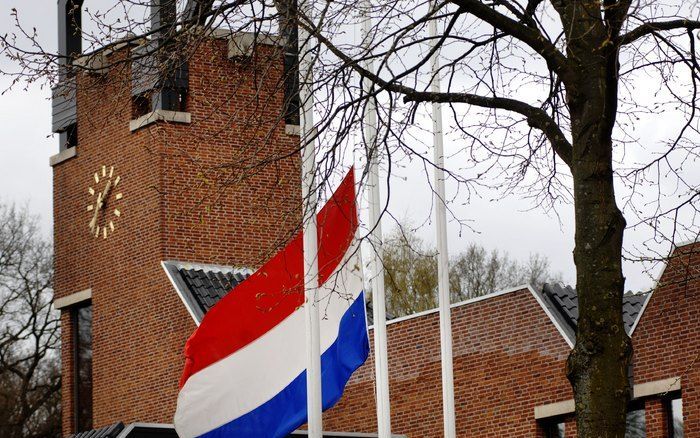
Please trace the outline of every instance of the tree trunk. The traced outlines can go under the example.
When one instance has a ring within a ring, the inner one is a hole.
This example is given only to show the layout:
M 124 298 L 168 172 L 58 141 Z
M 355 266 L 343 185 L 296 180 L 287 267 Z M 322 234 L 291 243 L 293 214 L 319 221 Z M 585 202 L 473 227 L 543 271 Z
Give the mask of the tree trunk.
M 622 299 L 624 288 L 621 254 L 625 220 L 615 201 L 612 161 L 612 132 L 616 119 L 618 74 L 617 55 L 615 49 L 606 49 L 604 44 L 582 52 L 590 56 L 578 58 L 576 88 L 567 91 L 572 125 L 573 153 L 571 168 L 573 176 L 575 203 L 575 244 L 574 257 L 577 273 L 577 289 L 579 304 L 579 313 L 576 344 L 567 361 L 567 375 L 573 387 L 576 407 L 578 437 L 624 437 L 626 411 L 630 396 L 628 369 L 632 353 L 631 342 L 625 331 L 622 316 Z

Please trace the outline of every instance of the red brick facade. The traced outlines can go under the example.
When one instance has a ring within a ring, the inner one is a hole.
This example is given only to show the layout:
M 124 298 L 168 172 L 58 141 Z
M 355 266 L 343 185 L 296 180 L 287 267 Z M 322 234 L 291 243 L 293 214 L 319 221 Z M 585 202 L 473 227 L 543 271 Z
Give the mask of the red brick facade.
M 673 255 L 648 303 L 647 307 L 632 337 L 635 351 L 634 365 L 635 383 L 647 382 L 672 377 L 681 377 L 685 437 L 700 437 L 700 353 L 700 261 L 700 243 L 679 247 Z M 649 403 L 658 403 L 653 400 L 647 402 L 647 423 L 658 424 L 664 422 L 666 418 L 650 418 L 650 413 L 659 412 L 658 404 L 650 408 Z M 664 433 L 660 430 L 647 436 L 654 437 L 664 437 Z
M 86 289 L 92 289 L 93 335 L 94 423 L 96 427 L 117 421 L 172 422 L 184 343 L 196 326 L 169 282 L 160 264 L 165 259 L 256 267 L 289 238 L 298 222 L 300 199 L 298 136 L 286 134 L 284 122 L 278 122 L 284 95 L 280 83 L 282 61 L 227 59 L 226 39 L 207 40 L 189 62 L 190 82 L 187 109 L 191 116 L 191 124 L 158 122 L 132 132 L 128 124 L 132 118 L 128 68 L 116 67 L 104 76 L 80 75 L 78 99 L 78 155 L 54 167 L 54 235 L 56 259 L 55 296 L 61 298 Z M 123 200 L 109 199 L 106 210 L 119 209 L 122 217 L 114 218 L 115 230 L 107 239 L 92 236 L 88 227 L 92 214 L 86 206 L 96 200 L 88 193 L 89 186 L 101 191 L 103 184 L 95 184 L 93 176 L 104 164 L 122 178 L 112 193 L 123 193 Z M 63 408 L 63 430 L 65 434 L 73 432 L 73 368 L 72 333 L 68 308 L 62 314 Z M 267 48 L 261 48 L 259 57 L 280 53 Z
M 457 307 L 453 310 L 455 398 L 458 436 L 538 436 L 537 424 L 533 419 L 533 407 L 571 397 L 571 389 L 563 376 L 563 363 L 570 348 L 527 288 Z M 394 432 L 414 437 L 442 436 L 441 376 L 438 313 L 432 313 L 389 324 L 388 333 L 392 425 Z M 373 362 L 371 358 L 352 378 L 340 403 L 324 416 L 324 427 L 329 430 L 376 431 L 376 414 L 373 396 Z
M 545 421 L 535 421 L 534 407 L 572 399 L 572 393 L 564 372 L 569 347 L 529 291 L 522 290 L 457 307 L 453 311 L 454 357 L 457 429 L 459 437 L 502 436 L 545 437 Z M 634 382 L 638 384 L 680 377 L 685 437 L 700 437 L 700 400 L 697 392 L 700 381 L 700 342 L 697 334 L 700 329 L 700 244 L 684 246 L 676 250 L 650 299 L 632 336 L 635 351 Z M 435 312 L 388 325 L 388 333 L 393 431 L 412 437 L 442 437 L 442 409 L 440 384 L 439 319 Z M 325 428 L 371 432 L 376 426 L 373 387 L 373 363 L 371 359 L 352 378 L 340 403 L 324 416 Z M 664 403 L 670 388 L 662 389 L 661 393 L 644 397 L 639 401 L 645 410 L 646 436 L 650 438 L 668 438 L 668 408 Z M 552 420 L 565 422 L 566 437 L 577 436 L 574 415 L 565 415 Z
M 124 84 L 129 70 L 115 69 L 105 76 L 80 76 L 77 156 L 54 167 L 54 202 L 57 299 L 91 288 L 93 311 L 94 426 L 100 427 L 117 421 L 171 423 L 182 364 L 182 347 L 195 326 L 159 264 L 164 259 L 254 267 L 285 242 L 299 222 L 299 184 L 298 137 L 286 135 L 284 123 L 278 121 L 283 96 L 279 84 L 281 63 L 226 59 L 226 40 L 207 40 L 190 61 L 189 124 L 159 122 L 131 132 L 131 96 Z M 546 436 L 542 424 L 535 420 L 533 408 L 573 398 L 563 367 L 570 348 L 531 290 L 523 288 L 454 307 L 453 318 L 457 424 L 459 437 L 502 436 Z M 665 272 L 633 335 L 635 384 L 681 376 L 686 437 L 700 436 L 700 362 L 699 320 L 700 304 L 700 245 L 679 248 Z M 388 330 L 393 431 L 412 437 L 436 437 L 442 435 L 438 314 L 430 312 L 390 323 Z M 376 427 L 372 357 L 354 374 L 339 405 L 324 414 L 324 429 L 372 433 Z M 124 197 L 117 204 L 123 215 L 115 220 L 116 230 L 106 239 L 89 235 L 88 187 L 95 187 L 93 175 L 102 165 L 113 166 L 121 181 L 118 190 Z M 72 329 L 68 310 L 62 312 L 63 406 L 63 433 L 72 433 L 73 397 Z M 666 437 L 667 410 L 658 394 L 643 399 L 648 437 Z M 567 437 L 576 435 L 572 415 L 565 415 Z M 260 56 L 274 51 L 263 48 Z

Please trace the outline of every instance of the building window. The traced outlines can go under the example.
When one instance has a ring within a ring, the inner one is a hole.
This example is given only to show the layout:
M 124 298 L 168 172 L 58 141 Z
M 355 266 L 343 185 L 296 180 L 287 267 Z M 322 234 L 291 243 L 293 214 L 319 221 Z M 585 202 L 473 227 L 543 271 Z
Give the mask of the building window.
M 151 98 L 149 93 L 143 93 L 136 95 L 132 96 L 132 119 L 136 119 L 147 114 L 151 111 Z
M 646 431 L 645 410 L 641 401 L 639 404 L 633 403 L 632 404 L 626 418 L 626 429 L 625 438 L 642 438 L 646 437 Z
M 644 406 L 642 402 L 632 402 L 626 417 L 626 429 L 625 438 L 646 438 L 646 426 Z M 543 424 L 546 438 L 563 438 L 566 436 L 565 431 L 565 421 L 560 416 L 559 419 L 552 419 Z
M 91 303 L 83 306 L 72 308 L 72 314 L 74 333 L 74 399 L 75 431 L 79 432 L 93 429 L 93 402 L 92 398 L 93 394 L 92 365 L 92 308 Z
M 683 407 L 682 398 L 679 396 L 668 401 L 668 436 L 671 438 L 684 438 L 684 428 Z
M 285 53 L 284 60 L 284 107 L 285 123 L 289 125 L 300 125 L 300 106 L 298 68 L 298 55 L 295 51 Z
M 188 90 L 187 88 L 183 88 L 178 90 L 178 107 L 180 112 L 187 112 L 188 110 Z
M 175 89 L 169 88 L 163 88 L 157 91 L 151 90 L 138 94 L 132 96 L 131 101 L 131 117 L 133 121 L 157 109 L 161 109 L 170 111 L 187 112 L 188 104 L 188 92 L 187 88 L 179 88 Z
M 548 422 L 545 426 L 545 438 L 565 438 L 565 424 L 563 421 L 559 422 L 554 421 Z
M 59 150 L 62 151 L 77 146 L 78 140 L 78 134 L 77 123 L 73 123 L 66 128 L 65 131 L 59 133 Z

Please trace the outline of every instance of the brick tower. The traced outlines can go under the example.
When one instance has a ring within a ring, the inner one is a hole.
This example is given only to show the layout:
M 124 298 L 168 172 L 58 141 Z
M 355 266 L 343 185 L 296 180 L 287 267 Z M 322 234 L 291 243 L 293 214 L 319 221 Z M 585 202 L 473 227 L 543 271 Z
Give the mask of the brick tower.
M 63 435 L 119 422 L 171 423 L 183 361 L 181 349 L 196 325 L 160 267 L 163 260 L 255 268 L 286 241 L 298 226 L 300 195 L 297 127 L 285 123 L 283 107 L 285 97 L 283 52 L 273 38 L 217 31 L 201 36 L 196 51 L 177 63 L 166 80 L 148 77 L 148 58 L 143 56 L 157 39 L 131 40 L 88 55 L 80 55 L 80 1 L 60 0 L 59 5 L 59 36 L 61 53 L 71 60 L 62 64 L 60 85 L 54 90 L 54 131 L 61 135 L 61 151 L 51 159 L 54 175 L 55 305 L 62 313 Z

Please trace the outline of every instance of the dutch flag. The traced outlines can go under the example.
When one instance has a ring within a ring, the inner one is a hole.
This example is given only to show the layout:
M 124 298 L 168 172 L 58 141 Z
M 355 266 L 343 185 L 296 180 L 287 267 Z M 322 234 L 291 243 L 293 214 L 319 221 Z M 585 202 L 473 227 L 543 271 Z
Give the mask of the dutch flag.
M 285 248 L 215 305 L 206 315 L 185 346 L 185 368 L 181 379 L 174 424 L 180 437 L 285 437 L 307 421 L 306 390 L 306 345 L 305 341 L 303 239 L 300 233 Z M 352 169 L 318 215 L 318 249 L 322 386 L 323 410 L 330 408 L 340 399 L 345 385 L 353 372 L 366 361 L 369 349 L 359 245 L 355 236 L 358 224 Z

